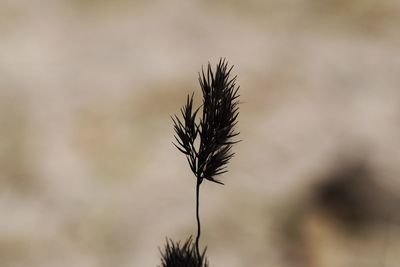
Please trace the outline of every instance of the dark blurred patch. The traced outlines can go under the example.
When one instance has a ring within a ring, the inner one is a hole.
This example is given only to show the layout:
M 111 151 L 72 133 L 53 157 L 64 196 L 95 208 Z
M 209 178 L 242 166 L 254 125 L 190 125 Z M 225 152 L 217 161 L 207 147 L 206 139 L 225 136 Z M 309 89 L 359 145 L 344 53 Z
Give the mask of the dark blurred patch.
M 333 248 L 338 244 L 351 246 L 350 240 L 361 243 L 368 239 L 373 240 L 378 236 L 385 235 L 387 228 L 397 222 L 397 216 L 400 199 L 398 194 L 390 192 L 380 185 L 380 173 L 368 159 L 355 157 L 343 157 L 333 165 L 325 167 L 325 172 L 317 176 L 315 184 L 300 193 L 295 202 L 290 203 L 281 221 L 277 222 L 281 226 L 278 238 L 281 246 L 281 252 L 287 266 L 305 267 L 320 266 L 319 259 L 314 255 L 320 255 L 324 248 L 320 245 L 325 243 L 325 248 Z
M 366 160 L 352 160 L 348 161 L 344 161 L 336 165 L 324 175 L 312 190 L 311 205 L 316 207 L 318 211 L 334 220 L 342 226 L 351 230 L 358 229 L 369 226 L 374 223 L 386 220 L 396 203 L 400 204 L 397 197 L 383 189 L 377 182 L 378 176 Z
M 364 222 L 369 221 L 373 218 L 373 210 L 370 204 L 371 199 L 369 195 L 371 190 L 377 190 L 371 180 L 371 171 L 365 162 L 348 162 L 338 166 L 324 177 L 321 183 L 316 186 L 313 193 L 313 202 L 325 213 L 351 226 L 358 226 Z

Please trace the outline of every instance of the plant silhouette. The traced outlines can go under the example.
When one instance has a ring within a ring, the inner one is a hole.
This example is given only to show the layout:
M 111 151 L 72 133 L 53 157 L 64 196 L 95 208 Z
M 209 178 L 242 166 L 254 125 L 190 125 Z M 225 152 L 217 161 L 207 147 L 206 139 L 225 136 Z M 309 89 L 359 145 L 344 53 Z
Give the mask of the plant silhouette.
M 187 96 L 186 104 L 181 109 L 182 119 L 176 115 L 172 117 L 175 132 L 176 148 L 185 155 L 189 164 L 191 170 L 196 178 L 196 206 L 197 234 L 194 245 L 196 254 L 199 264 L 198 266 L 202 266 L 204 254 L 200 254 L 199 243 L 201 232 L 201 228 L 199 212 L 199 200 L 200 186 L 204 179 L 219 184 L 223 184 L 217 177 L 221 174 L 227 172 L 227 164 L 234 155 L 232 148 L 233 144 L 239 142 L 235 138 L 239 133 L 235 131 L 239 110 L 238 91 L 240 86 L 236 86 L 236 76 L 230 78 L 231 71 L 233 67 L 228 68 L 228 62 L 224 59 L 220 59 L 214 72 L 210 64 L 199 73 L 199 81 L 203 97 L 203 101 L 201 106 L 195 109 L 193 106 L 193 99 L 194 93 Z M 182 255 L 191 255 L 191 238 L 183 245 L 183 253 L 180 249 L 178 242 L 175 246 L 171 240 L 171 246 L 167 241 L 166 253 L 162 256 L 176 256 L 176 254 L 168 252 L 174 249 L 178 249 Z
M 167 240 L 165 248 L 165 252 L 161 252 L 161 257 L 162 267 L 209 267 L 207 259 L 205 258 L 205 254 L 206 250 L 199 256 L 196 251 L 195 245 L 192 242 L 192 237 L 188 237 L 190 238 L 181 246 L 180 242 L 174 243 L 173 240 Z

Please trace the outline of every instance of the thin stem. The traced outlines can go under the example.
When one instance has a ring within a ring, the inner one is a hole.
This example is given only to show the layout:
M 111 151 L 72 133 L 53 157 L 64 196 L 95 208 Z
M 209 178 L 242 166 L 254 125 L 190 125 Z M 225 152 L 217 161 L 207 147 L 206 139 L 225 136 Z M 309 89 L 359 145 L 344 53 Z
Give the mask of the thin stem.
M 201 232 L 200 220 L 199 213 L 199 197 L 200 185 L 202 181 L 199 179 L 197 179 L 196 192 L 196 210 L 197 228 L 197 234 L 195 246 L 196 246 L 196 250 L 199 261 L 200 261 L 199 243 L 200 236 Z

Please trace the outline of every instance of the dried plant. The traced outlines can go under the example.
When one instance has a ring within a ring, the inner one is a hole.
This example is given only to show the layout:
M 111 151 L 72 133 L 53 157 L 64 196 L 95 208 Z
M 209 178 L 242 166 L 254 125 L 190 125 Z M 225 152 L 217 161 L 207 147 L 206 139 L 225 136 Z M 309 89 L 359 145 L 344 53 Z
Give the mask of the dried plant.
M 236 84 L 236 76 L 230 79 L 230 74 L 233 67 L 228 68 L 228 63 L 222 58 L 217 65 L 214 73 L 209 63 L 206 72 L 203 68 L 199 76 L 199 82 L 202 90 L 203 102 L 201 106 L 196 109 L 193 108 L 193 94 L 187 97 L 186 103 L 181 110 L 182 119 L 175 115 L 172 119 L 174 123 L 175 137 L 177 143 L 174 144 L 180 152 L 186 155 L 190 168 L 197 179 L 196 190 L 196 204 L 197 234 L 195 244 L 197 256 L 200 257 L 199 246 L 199 240 L 201 232 L 199 213 L 199 190 L 203 179 L 220 184 L 224 184 L 216 176 L 227 172 L 227 164 L 234 155 L 232 151 L 232 145 L 239 141 L 233 140 L 239 133 L 235 131 L 235 127 L 239 113 L 238 91 L 239 87 Z M 203 114 L 197 119 L 199 112 Z
M 161 251 L 162 259 L 161 258 L 162 267 L 209 267 L 208 262 L 205 256 L 206 248 L 200 256 L 196 251 L 195 245 L 192 241 L 192 237 L 190 237 L 181 247 L 180 242 L 174 243 L 173 240 L 167 240 L 164 252 Z

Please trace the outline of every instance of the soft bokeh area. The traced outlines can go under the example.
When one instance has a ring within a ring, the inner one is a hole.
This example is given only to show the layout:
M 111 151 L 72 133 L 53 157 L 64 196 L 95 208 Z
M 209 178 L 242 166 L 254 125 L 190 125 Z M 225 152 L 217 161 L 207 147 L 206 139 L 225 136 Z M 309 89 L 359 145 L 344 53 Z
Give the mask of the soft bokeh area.
M 205 182 L 201 189 L 202 247 L 207 246 L 207 255 L 211 266 L 250 267 L 398 267 L 400 263 L 400 3 L 396 0 L 250 1 L 189 1 L 25 0 L 0 0 L 0 265 L 6 267 L 133 267 L 156 266 L 160 264 L 160 249 L 164 246 L 166 237 L 181 241 L 196 233 L 195 208 L 195 180 L 183 155 L 172 145 L 173 131 L 170 115 L 178 113 L 188 94 L 194 92 L 198 103 L 202 100 L 197 78 L 202 65 L 215 65 L 222 56 L 235 66 L 242 101 L 238 127 L 243 141 L 234 147 L 236 154 L 222 178 L 225 186 Z

